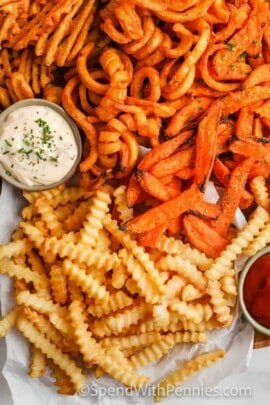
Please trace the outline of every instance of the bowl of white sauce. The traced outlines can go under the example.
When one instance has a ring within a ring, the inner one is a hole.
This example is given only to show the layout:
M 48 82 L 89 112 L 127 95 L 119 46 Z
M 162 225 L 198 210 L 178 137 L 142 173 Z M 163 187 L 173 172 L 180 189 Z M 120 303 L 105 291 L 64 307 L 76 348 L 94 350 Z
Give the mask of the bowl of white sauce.
M 16 187 L 21 189 L 35 191 L 47 189 L 54 187 L 70 179 L 75 172 L 81 158 L 82 150 L 82 146 L 80 134 L 78 128 L 72 120 L 59 105 L 53 103 L 42 99 L 27 99 L 16 103 L 4 110 L 0 115 L 0 176 Z

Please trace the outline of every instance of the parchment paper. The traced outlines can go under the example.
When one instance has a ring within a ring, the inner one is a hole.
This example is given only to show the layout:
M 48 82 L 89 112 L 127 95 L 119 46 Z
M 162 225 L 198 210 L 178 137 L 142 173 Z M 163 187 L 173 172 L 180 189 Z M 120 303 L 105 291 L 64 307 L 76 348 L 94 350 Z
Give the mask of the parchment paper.
M 137 403 L 148 405 L 154 403 L 150 396 L 139 396 L 113 397 L 109 395 L 100 397 L 96 395 L 97 387 L 114 387 L 118 384 L 108 377 L 96 380 L 91 376 L 87 382 L 88 386 L 82 388 L 82 395 L 73 397 L 61 396 L 57 394 L 49 375 L 40 379 L 32 379 L 27 376 L 28 369 L 29 349 L 27 342 L 17 331 L 12 330 L 5 340 L 5 345 L 1 341 L 0 348 L 0 367 L 4 380 L 0 378 L 0 403 L 8 405 L 7 401 L 2 402 L 4 394 L 12 398 L 11 403 L 15 405 L 63 405 L 98 404 L 103 405 Z M 209 333 L 209 343 L 193 345 L 187 344 L 177 345 L 168 356 L 161 360 L 158 364 L 150 366 L 140 372 L 145 373 L 151 377 L 151 384 L 155 383 L 167 374 L 180 366 L 182 362 L 199 354 L 219 348 L 224 348 L 227 352 L 226 357 L 210 368 L 205 370 L 188 381 L 184 386 L 203 387 L 212 387 L 218 384 L 222 379 L 231 374 L 245 371 L 251 361 L 253 342 L 253 328 L 237 315 L 230 328 Z M 19 219 L 19 213 L 24 202 L 20 194 L 4 182 L 0 202 L 0 243 L 8 242 L 10 234 L 15 227 Z M 0 284 L 1 311 L 3 316 L 14 304 L 10 293 L 11 283 L 10 278 L 0 275 Z M 181 400 L 173 395 L 161 403 L 168 404 L 176 404 Z M 213 198 L 213 191 L 209 191 L 209 199 Z M 240 225 L 243 225 L 243 220 L 239 220 Z

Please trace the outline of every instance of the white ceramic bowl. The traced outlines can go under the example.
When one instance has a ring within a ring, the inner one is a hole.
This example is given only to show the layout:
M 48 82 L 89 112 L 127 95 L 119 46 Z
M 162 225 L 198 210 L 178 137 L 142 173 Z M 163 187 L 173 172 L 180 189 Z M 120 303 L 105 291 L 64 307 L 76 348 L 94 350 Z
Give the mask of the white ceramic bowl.
M 77 145 L 78 153 L 77 157 L 74 161 L 73 165 L 69 172 L 59 181 L 55 183 L 48 185 L 37 185 L 29 186 L 24 184 L 20 182 L 16 179 L 11 176 L 7 176 L 5 168 L 0 164 L 0 176 L 8 182 L 17 188 L 29 191 L 39 191 L 49 189 L 57 186 L 68 181 L 74 174 L 81 159 L 82 151 L 82 145 L 80 133 L 78 128 L 73 121 L 60 106 L 56 104 L 46 100 L 40 99 L 25 99 L 27 100 L 20 101 L 13 104 L 2 112 L 0 115 L 0 126 L 5 120 L 8 115 L 13 112 L 22 107 L 33 106 L 43 106 L 48 107 L 52 109 L 62 116 L 68 123 L 74 135 L 75 140 Z

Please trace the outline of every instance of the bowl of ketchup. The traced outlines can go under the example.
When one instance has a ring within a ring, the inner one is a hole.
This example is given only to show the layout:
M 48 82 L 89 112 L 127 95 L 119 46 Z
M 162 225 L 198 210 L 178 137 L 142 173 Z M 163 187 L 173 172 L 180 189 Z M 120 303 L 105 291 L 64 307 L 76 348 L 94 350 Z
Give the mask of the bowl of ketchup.
M 270 336 L 270 247 L 267 247 L 259 252 L 250 259 L 249 259 L 240 275 L 239 282 L 239 300 L 242 311 L 247 320 L 252 324 L 255 329 L 264 334 Z

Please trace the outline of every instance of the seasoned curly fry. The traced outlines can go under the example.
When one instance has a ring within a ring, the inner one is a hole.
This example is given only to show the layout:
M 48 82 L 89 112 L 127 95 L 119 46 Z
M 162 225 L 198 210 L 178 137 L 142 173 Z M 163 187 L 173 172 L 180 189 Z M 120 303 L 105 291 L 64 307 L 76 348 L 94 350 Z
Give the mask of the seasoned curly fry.
M 28 340 L 44 353 L 47 357 L 51 359 L 64 371 L 68 374 L 72 382 L 79 392 L 80 388 L 85 381 L 85 378 L 81 372 L 81 369 L 76 366 L 74 361 L 65 354 L 54 344 L 34 327 L 33 324 L 22 316 L 20 316 L 17 321 L 17 326 L 18 328 Z

